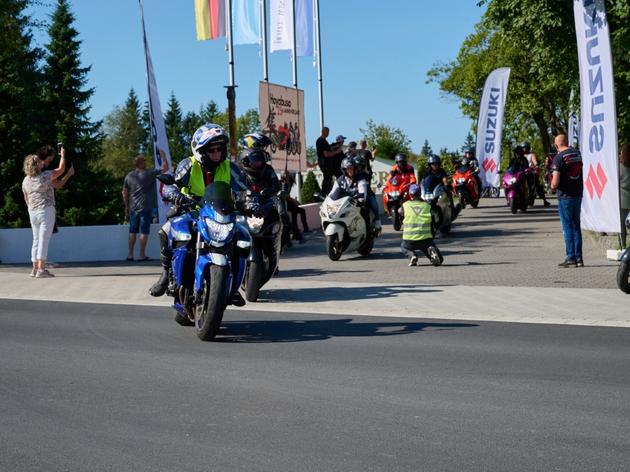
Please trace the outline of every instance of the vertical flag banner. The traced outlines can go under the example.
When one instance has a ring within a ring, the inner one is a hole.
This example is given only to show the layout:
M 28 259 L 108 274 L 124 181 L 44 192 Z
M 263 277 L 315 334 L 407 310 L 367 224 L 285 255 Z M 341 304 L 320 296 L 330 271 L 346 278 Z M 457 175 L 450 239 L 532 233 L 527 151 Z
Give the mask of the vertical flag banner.
M 271 164 L 276 171 L 299 171 L 307 169 L 305 124 L 304 115 L 304 91 L 298 89 L 269 83 L 261 81 L 259 87 L 259 110 L 262 129 L 262 133 L 269 137 L 272 142 L 268 149 L 272 157 Z
M 261 19 L 260 0 L 232 0 L 232 9 L 234 44 L 258 44 L 261 39 Z
M 314 0 L 295 0 L 295 23 L 297 32 L 296 43 L 297 56 L 314 56 Z
M 293 21 L 292 0 L 270 0 L 270 37 L 271 43 L 270 48 L 270 52 L 285 50 L 292 50 L 293 46 Z
M 197 40 L 211 40 L 226 36 L 226 0 L 194 0 L 196 24 Z
M 578 117 L 576 111 L 572 109 L 569 116 L 568 123 L 568 138 L 569 146 L 576 148 L 578 148 L 580 144 L 579 140 L 580 138 L 580 122 Z M 570 105 L 572 108 L 573 98 L 574 93 L 572 89 L 570 97 Z
M 477 127 L 476 155 L 480 165 L 480 177 L 484 188 L 490 186 L 499 188 L 499 173 L 503 120 L 510 73 L 510 68 L 500 68 L 493 71 L 486 80 L 482 96 Z
M 270 51 L 273 52 L 283 50 L 293 50 L 293 0 L 270 0 L 270 28 L 271 44 Z M 314 5 L 313 0 L 295 0 L 296 24 L 297 33 L 296 42 L 296 54 L 299 56 L 314 56 Z
M 584 195 L 582 200 L 581 217 L 581 228 L 599 232 L 620 232 L 619 171 L 617 156 L 617 130 L 613 74 L 608 22 L 606 16 L 604 0 L 574 0 L 574 14 L 579 60 L 581 116 L 580 149 L 583 160 Z
M 162 158 L 166 159 L 170 171 L 172 165 L 167 136 L 158 94 L 145 28 L 142 0 L 140 0 L 141 17 L 145 55 L 148 88 L 150 121 L 151 137 L 153 145 L 154 163 L 156 169 L 162 168 Z M 161 199 L 163 185 L 160 181 L 156 180 L 157 190 L 157 201 L 159 222 L 164 224 L 169 207 L 170 206 Z

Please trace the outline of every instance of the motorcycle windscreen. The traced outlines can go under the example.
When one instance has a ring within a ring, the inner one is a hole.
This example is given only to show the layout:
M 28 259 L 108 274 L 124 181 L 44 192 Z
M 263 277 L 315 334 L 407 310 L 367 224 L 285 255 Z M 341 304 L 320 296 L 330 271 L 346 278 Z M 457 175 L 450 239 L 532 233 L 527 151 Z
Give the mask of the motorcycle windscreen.
M 213 182 L 206 186 L 204 194 L 204 201 L 218 213 L 223 215 L 227 215 L 234 212 L 234 203 L 232 198 L 230 185 L 224 182 L 218 181 L 220 182 Z

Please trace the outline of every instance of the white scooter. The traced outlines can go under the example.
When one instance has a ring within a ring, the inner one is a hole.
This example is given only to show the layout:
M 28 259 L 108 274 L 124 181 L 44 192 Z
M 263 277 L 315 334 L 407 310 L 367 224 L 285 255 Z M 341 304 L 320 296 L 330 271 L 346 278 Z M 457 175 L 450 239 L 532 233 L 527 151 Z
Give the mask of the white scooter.
M 328 196 L 322 203 L 320 210 L 320 215 L 322 226 L 326 239 L 326 245 L 329 258 L 333 261 L 338 261 L 343 253 L 356 250 L 363 256 L 369 255 L 373 248 L 374 240 L 378 235 L 378 231 L 372 229 L 374 216 L 368 208 L 363 209 L 369 213 L 370 229 L 366 228 L 366 222 L 361 213 L 361 209 L 353 198 L 345 196 L 335 201 Z

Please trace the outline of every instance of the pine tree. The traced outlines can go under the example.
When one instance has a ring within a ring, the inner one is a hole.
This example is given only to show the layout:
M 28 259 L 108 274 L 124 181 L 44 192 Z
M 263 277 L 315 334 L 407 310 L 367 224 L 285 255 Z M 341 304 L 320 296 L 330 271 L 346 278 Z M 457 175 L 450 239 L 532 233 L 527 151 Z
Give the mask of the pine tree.
M 133 160 L 134 156 L 145 153 L 146 141 L 146 132 L 142 124 L 140 105 L 135 91 L 131 89 L 123 108 L 117 107 L 105 117 L 102 129 L 105 135 L 103 146 L 103 156 L 98 164 L 98 168 L 110 174 L 120 180 L 134 167 Z
M 433 153 L 432 149 L 427 139 L 425 139 L 424 143 L 421 149 L 420 154 L 421 156 L 428 157 Z
M 22 163 L 25 156 L 36 151 L 39 140 L 41 109 L 39 88 L 41 84 L 41 74 L 36 64 L 43 52 L 32 46 L 31 24 L 23 12 L 31 4 L 30 0 L 0 0 L 0 85 L 0 186 L 1 190 L 0 205 L 0 227 L 13 227 L 28 226 L 29 220 L 26 206 L 21 191 L 21 183 L 23 179 Z
M 469 132 L 466 137 L 465 141 L 461 149 L 463 153 L 467 151 L 469 149 L 473 149 L 474 151 L 475 145 L 475 137 Z
M 68 151 L 68 156 L 77 173 L 64 190 L 57 193 L 57 214 L 61 224 L 79 225 L 84 224 L 102 224 L 115 223 L 120 220 L 123 206 L 120 195 L 120 183 L 107 174 L 98 171 L 98 163 L 101 156 L 102 137 L 100 130 L 101 122 L 91 122 L 88 115 L 90 108 L 89 102 L 94 90 L 85 88 L 90 67 L 81 67 L 80 58 L 80 42 L 77 30 L 73 27 L 74 17 L 70 10 L 68 0 L 58 0 L 48 32 L 51 41 L 48 45 L 44 72 L 45 82 L 44 89 L 45 115 L 49 121 L 45 137 L 47 143 L 63 141 Z
M 314 198 L 314 193 L 322 191 L 320 187 L 313 172 L 309 170 L 303 183 L 300 194 L 300 203 L 303 204 L 312 203 L 317 201 L 315 197 Z
M 172 91 L 168 104 L 168 109 L 164 117 L 165 126 L 169 144 L 169 149 L 172 160 L 175 164 L 189 155 L 188 147 L 186 140 L 186 135 L 183 128 L 183 120 L 181 107 L 174 93 Z

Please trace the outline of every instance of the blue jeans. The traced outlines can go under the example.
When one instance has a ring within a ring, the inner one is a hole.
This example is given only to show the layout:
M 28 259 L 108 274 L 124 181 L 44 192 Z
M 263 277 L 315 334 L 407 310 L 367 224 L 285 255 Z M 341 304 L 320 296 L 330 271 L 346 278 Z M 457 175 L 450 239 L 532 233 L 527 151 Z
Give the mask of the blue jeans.
M 566 260 L 573 261 L 582 261 L 582 238 L 580 225 L 581 197 L 560 197 L 558 200 L 558 209 L 562 227 L 565 244 L 566 256 Z
M 150 228 L 152 217 L 152 210 L 151 209 L 147 210 L 139 211 L 134 211 L 130 212 L 129 217 L 129 234 L 137 234 L 138 232 L 145 235 L 150 233 Z

